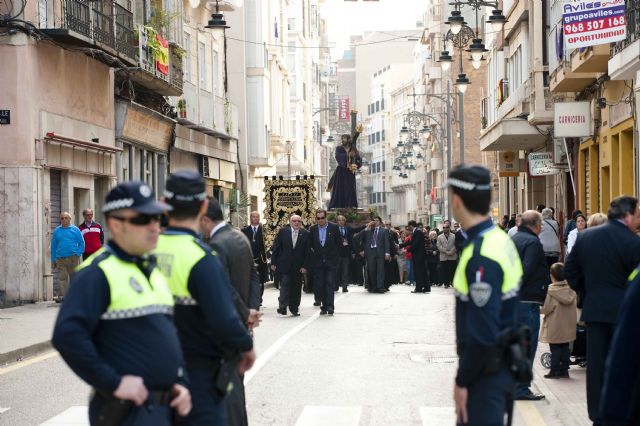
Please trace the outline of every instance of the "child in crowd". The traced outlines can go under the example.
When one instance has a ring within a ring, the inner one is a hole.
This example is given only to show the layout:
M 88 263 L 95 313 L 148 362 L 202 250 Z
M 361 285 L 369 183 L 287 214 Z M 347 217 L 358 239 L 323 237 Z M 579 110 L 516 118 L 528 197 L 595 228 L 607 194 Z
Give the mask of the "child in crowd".
M 551 281 L 544 304 L 541 311 L 544 316 L 541 332 L 540 341 L 550 344 L 551 358 L 551 370 L 544 377 L 549 379 L 564 378 L 569 378 L 570 345 L 576 338 L 577 310 L 577 296 L 565 280 L 563 263 L 554 263 L 550 268 Z

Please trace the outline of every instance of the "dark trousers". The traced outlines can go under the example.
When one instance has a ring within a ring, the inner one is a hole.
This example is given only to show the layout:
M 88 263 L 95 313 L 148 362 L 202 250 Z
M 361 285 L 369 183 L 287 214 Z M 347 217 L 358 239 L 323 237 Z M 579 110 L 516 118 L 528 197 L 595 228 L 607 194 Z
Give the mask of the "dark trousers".
M 142 406 L 137 407 L 131 403 L 125 403 L 123 406 L 116 398 L 103 396 L 96 392 L 89 403 L 89 419 L 91 425 L 99 424 L 109 418 L 113 419 L 117 417 L 121 419 L 115 421 L 122 426 L 168 426 L 172 425 L 173 411 L 168 405 L 163 405 L 155 404 L 150 400 Z M 118 411 L 120 409 L 128 410 L 128 414 L 124 413 L 120 417 Z
M 337 280 L 335 288 L 337 290 L 341 286 L 345 290 L 346 290 L 349 282 L 351 258 L 349 257 L 340 257 L 338 261 L 337 276 Z
M 550 256 L 545 254 L 545 256 L 549 269 L 555 262 L 556 264 L 559 260 L 559 256 L 554 255 Z
M 337 269 L 335 265 L 324 264 L 324 265 L 313 268 L 314 282 L 314 294 L 317 300 L 321 301 L 321 310 L 327 310 L 334 311 L 334 296 Z
M 302 290 L 301 275 L 299 272 L 290 272 L 290 273 L 279 275 L 280 282 L 279 309 L 285 309 L 288 307 L 291 312 L 298 312 L 301 299 L 301 288 Z
M 440 283 L 438 273 L 438 263 L 437 261 L 435 262 L 427 262 L 428 277 L 429 281 L 429 286 L 431 286 Z
M 549 344 L 551 353 L 551 364 L 550 373 L 567 373 L 569 369 L 570 364 L 570 354 L 569 343 L 563 343 L 561 344 Z
M 225 419 L 225 405 L 224 400 L 215 388 L 215 377 L 211 372 L 194 369 L 188 369 L 189 386 L 192 402 L 192 409 L 188 416 L 186 424 L 190 426 L 226 426 Z
M 527 354 L 530 360 L 534 361 L 537 349 L 540 326 L 540 305 L 536 303 L 531 303 L 519 302 L 518 309 L 518 315 L 520 322 L 520 324 L 525 325 L 530 329 L 531 334 L 530 339 L 529 353 Z M 523 395 L 529 393 L 531 382 L 527 383 L 519 383 L 516 390 L 516 395 Z
M 384 290 L 385 286 L 384 281 L 384 271 L 385 261 L 384 257 L 375 257 L 371 256 L 367 258 L 367 274 L 368 290 L 371 292 L 377 290 Z
M 423 259 L 416 260 L 412 259 L 414 273 L 416 281 L 416 292 L 430 291 L 430 285 L 428 281 L 426 268 L 425 263 Z
M 454 275 L 457 261 L 455 260 L 447 260 L 445 261 L 440 261 L 440 279 L 443 284 L 448 285 L 452 285 Z
M 599 410 L 601 394 L 604 379 L 605 365 L 615 328 L 615 324 L 603 323 L 586 323 L 587 337 L 587 346 L 586 350 L 587 362 L 587 402 L 589 417 L 596 425 L 602 424 L 602 418 Z M 619 368 L 624 368 L 624 366 L 616 366 Z
M 489 375 L 482 375 L 472 384 L 468 388 L 468 400 L 467 404 L 468 422 L 464 425 L 473 426 L 503 426 L 505 414 L 511 401 L 511 395 L 514 383 L 513 375 L 506 368 L 497 373 Z M 459 421 L 457 425 L 463 425 Z
M 248 426 L 248 420 L 246 408 L 245 390 L 243 380 L 245 375 L 242 375 L 236 370 L 232 378 L 233 388 L 230 394 L 225 399 L 226 425 L 229 426 Z

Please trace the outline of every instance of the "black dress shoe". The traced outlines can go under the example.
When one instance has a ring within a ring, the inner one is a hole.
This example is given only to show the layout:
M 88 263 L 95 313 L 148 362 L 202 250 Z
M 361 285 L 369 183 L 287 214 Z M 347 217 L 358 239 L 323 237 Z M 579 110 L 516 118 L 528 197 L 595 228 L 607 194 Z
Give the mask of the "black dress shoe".
M 516 395 L 515 400 L 536 401 L 538 401 L 543 399 L 546 397 L 542 394 L 535 394 L 531 392 L 521 395 Z
M 285 315 L 287 314 L 287 312 L 286 308 L 278 308 L 277 311 L 278 314 Z
M 348 290 L 349 289 L 345 288 L 341 291 L 344 293 L 348 292 Z
M 423 293 L 429 294 L 432 292 L 429 290 L 423 290 Z
M 296 317 L 301 315 L 298 313 L 300 312 L 294 311 L 293 311 L 291 312 L 292 316 Z
M 334 315 L 334 310 L 328 310 L 328 315 Z
M 314 302 L 313 306 L 319 306 L 322 304 L 319 302 Z
M 321 308 L 320 315 L 326 315 L 327 313 L 327 311 L 322 309 Z

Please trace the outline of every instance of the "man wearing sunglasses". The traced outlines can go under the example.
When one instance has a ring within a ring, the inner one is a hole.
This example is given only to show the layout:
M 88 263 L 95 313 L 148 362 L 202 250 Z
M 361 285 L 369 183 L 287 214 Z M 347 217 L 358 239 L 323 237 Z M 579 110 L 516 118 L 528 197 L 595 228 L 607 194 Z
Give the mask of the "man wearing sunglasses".
M 233 297 L 233 291 L 223 268 L 215 253 L 197 237 L 202 217 L 207 212 L 208 202 L 206 196 L 204 178 L 195 171 L 179 171 L 170 175 L 166 185 L 164 200 L 173 208 L 169 213 L 168 227 L 160 237 L 155 251 L 160 269 L 168 279 L 175 303 L 175 320 L 184 355 L 194 407 L 187 420 L 189 425 L 227 425 L 224 400 L 233 387 L 232 382 L 237 370 L 242 374 L 252 367 L 255 360 L 252 338 L 236 310 Z
M 155 258 L 147 254 L 156 246 L 160 231 L 159 216 L 171 207 L 156 201 L 152 189 L 144 183 L 130 181 L 118 185 L 109 192 L 103 209 L 112 239 L 84 262 L 74 276 L 56 322 L 52 342 L 72 370 L 93 388 L 89 411 L 90 424 L 103 424 L 170 425 L 175 411 L 183 417 L 191 410 L 191 400 L 182 375 L 184 363 L 176 330 L 171 318 L 173 310 L 173 299 L 165 278 L 155 266 Z

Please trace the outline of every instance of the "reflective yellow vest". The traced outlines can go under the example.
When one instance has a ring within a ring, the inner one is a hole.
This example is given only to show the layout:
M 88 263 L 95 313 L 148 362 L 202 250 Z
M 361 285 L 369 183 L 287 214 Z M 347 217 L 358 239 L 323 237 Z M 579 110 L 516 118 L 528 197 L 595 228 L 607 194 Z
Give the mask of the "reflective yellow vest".
M 157 246 L 154 252 L 158 260 L 158 266 L 160 270 L 167 278 L 170 290 L 173 295 L 174 301 L 177 305 L 197 305 L 196 301 L 189 292 L 188 285 L 189 277 L 193 268 L 207 253 L 212 251 L 196 238 L 188 234 L 178 234 L 165 233 L 160 235 Z
M 482 239 L 482 243 L 479 254 L 484 257 L 492 260 L 499 264 L 503 271 L 503 281 L 501 286 L 502 300 L 508 299 L 517 295 L 523 272 L 521 261 L 515 245 L 509 236 L 505 232 L 494 226 L 477 237 Z M 466 272 L 467 266 L 474 253 L 475 241 L 471 241 L 463 250 L 461 254 L 459 263 L 454 276 L 454 288 L 458 297 L 463 301 L 467 301 L 469 297 L 469 285 Z
M 96 266 L 102 270 L 108 282 L 110 291 L 110 303 L 106 312 L 102 314 L 101 319 L 108 320 L 134 318 L 155 314 L 172 314 L 174 303 L 168 286 L 164 277 L 156 267 L 152 270 L 149 280 L 136 264 L 122 260 L 103 247 L 81 264 L 78 269 L 90 266 L 96 258 L 101 257 L 97 262 Z

